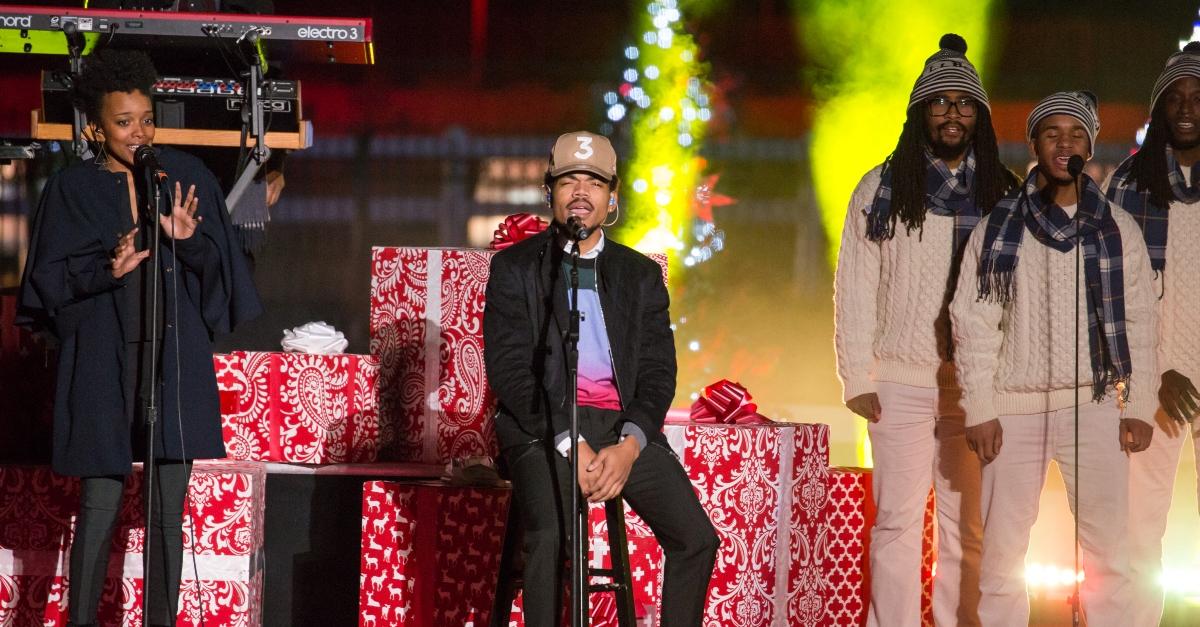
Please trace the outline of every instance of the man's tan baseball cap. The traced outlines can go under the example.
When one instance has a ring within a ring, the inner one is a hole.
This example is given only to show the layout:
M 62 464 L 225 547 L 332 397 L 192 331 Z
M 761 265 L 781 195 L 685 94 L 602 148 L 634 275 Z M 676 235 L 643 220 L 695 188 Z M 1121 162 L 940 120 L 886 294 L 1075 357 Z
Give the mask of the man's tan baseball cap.
M 570 172 L 585 172 L 598 176 L 607 182 L 612 180 L 617 174 L 617 165 L 616 154 L 610 142 L 606 137 L 585 131 L 578 131 L 564 134 L 558 137 L 552 150 L 549 163 L 548 172 L 551 177 L 557 177 Z

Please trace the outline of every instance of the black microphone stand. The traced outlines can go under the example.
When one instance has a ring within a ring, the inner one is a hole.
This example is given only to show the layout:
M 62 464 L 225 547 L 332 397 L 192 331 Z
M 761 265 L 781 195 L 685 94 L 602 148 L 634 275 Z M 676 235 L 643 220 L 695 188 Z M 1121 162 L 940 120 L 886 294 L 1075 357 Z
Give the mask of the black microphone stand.
M 586 532 L 586 502 L 582 501 L 578 480 L 579 474 L 578 445 L 579 433 L 578 410 L 578 363 L 579 359 L 578 344 L 580 336 L 579 283 L 578 263 L 580 242 L 583 238 L 579 229 L 564 229 L 572 243 L 571 252 L 570 288 L 571 292 L 567 341 L 567 354 L 569 385 L 571 392 L 571 408 L 569 432 L 570 444 L 570 454 L 569 465 L 573 487 L 571 491 L 571 534 L 572 539 L 571 570 L 571 627 L 582 627 L 586 625 L 587 589 L 584 564 L 585 555 L 584 546 L 589 538 Z
M 1075 479 L 1074 500 L 1074 561 L 1073 580 L 1074 590 L 1072 600 L 1072 627 L 1080 627 L 1082 618 L 1081 606 L 1079 530 L 1079 495 L 1081 488 L 1081 476 L 1079 464 L 1079 412 L 1080 408 L 1078 378 L 1080 359 L 1079 351 L 1080 331 L 1079 319 L 1080 313 L 1080 304 L 1079 293 L 1080 285 L 1081 239 L 1079 229 L 1079 214 L 1082 208 L 1082 198 L 1081 181 L 1082 165 L 1078 165 L 1078 170 L 1071 166 L 1076 165 L 1069 162 L 1069 167 L 1076 193 L 1076 211 L 1073 217 L 1075 226 L 1074 339 L 1074 406 L 1073 410 L 1074 426 L 1074 446 L 1073 450 Z
M 143 555 L 143 595 L 142 606 L 143 626 L 148 625 L 151 591 L 151 550 L 152 536 L 151 529 L 153 510 L 153 484 L 156 470 L 155 453 L 155 429 L 158 417 L 158 356 L 159 302 L 160 296 L 159 285 L 161 273 L 159 262 L 162 230 L 157 219 L 162 213 L 161 206 L 162 186 L 166 183 L 148 165 L 144 169 L 148 190 L 153 192 L 152 210 L 143 227 L 154 228 L 150 261 L 152 269 L 151 276 L 152 291 L 149 377 L 150 390 L 144 415 L 145 455 L 143 466 L 143 488 L 145 521 Z

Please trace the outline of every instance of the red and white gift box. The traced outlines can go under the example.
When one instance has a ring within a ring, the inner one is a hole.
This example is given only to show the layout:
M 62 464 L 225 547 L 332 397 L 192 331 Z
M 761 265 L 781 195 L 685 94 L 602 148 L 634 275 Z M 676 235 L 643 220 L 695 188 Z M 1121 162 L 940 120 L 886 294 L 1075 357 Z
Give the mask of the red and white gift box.
M 819 552 L 818 504 L 824 501 L 828 448 L 827 425 L 788 423 L 730 425 L 689 424 L 667 424 L 664 430 L 672 449 L 676 452 L 722 542 L 710 582 L 704 625 L 721 627 L 818 624 L 814 618 L 821 613 L 812 606 L 822 593 L 814 555 Z
M 825 580 L 825 625 L 862 625 L 865 621 L 870 599 L 869 545 L 871 528 L 875 517 L 875 508 L 871 488 L 871 470 L 858 468 L 831 468 L 828 474 L 829 494 L 824 513 L 826 525 L 825 551 L 823 569 Z M 936 554 L 934 499 L 931 490 L 924 516 L 922 574 L 922 623 L 932 626 L 932 578 Z
M 663 568 L 663 551 L 649 526 L 625 503 L 625 526 L 628 558 L 636 618 L 640 621 L 650 621 L 658 616 L 661 599 Z M 590 541 L 589 548 L 589 565 L 594 568 L 611 568 L 612 564 L 605 508 L 602 504 L 591 504 L 589 510 Z M 611 594 L 594 593 L 589 600 L 591 625 L 616 625 L 617 619 L 615 596 Z
M 495 401 L 484 374 L 482 323 L 485 289 L 493 251 L 453 249 L 374 247 L 372 263 L 370 317 L 370 352 L 381 361 L 380 396 L 382 459 L 442 464 L 459 457 L 497 454 L 491 416 Z
M 435 483 L 403 483 L 373 480 L 364 484 L 360 584 L 360 625 L 376 627 L 402 625 L 423 626 L 484 625 L 490 618 L 505 533 L 510 492 L 507 488 L 466 487 Z M 662 552 L 646 524 L 626 509 L 626 530 L 638 618 L 655 615 L 661 588 Z M 590 536 L 589 563 L 600 568 L 611 564 L 603 506 L 594 504 L 589 511 Z M 590 600 L 592 624 L 615 624 L 615 602 L 612 594 L 594 593 Z M 520 591 L 516 589 L 509 622 L 511 627 L 523 626 Z
M 376 460 L 379 440 L 379 423 L 377 403 L 378 362 L 370 356 L 350 354 L 331 355 L 273 352 L 236 352 L 214 357 L 222 410 L 222 424 L 227 452 L 231 459 L 316 464 L 372 462 Z
M 372 255 L 370 321 L 370 353 L 380 360 L 380 460 L 442 463 L 469 456 L 497 454 L 491 418 L 496 401 L 484 374 L 482 324 L 485 292 L 493 250 L 399 247 L 374 247 Z M 650 255 L 662 268 L 666 280 L 666 256 Z
M 263 521 L 265 470 L 260 463 L 202 462 L 194 464 L 183 525 L 185 552 L 177 624 L 249 627 L 261 624 Z M 77 480 L 53 474 L 48 468 L 37 466 L 0 466 L 0 625 L 40 625 L 47 627 L 67 624 L 68 558 L 79 496 Z M 141 625 L 143 529 L 140 471 L 126 485 L 106 583 L 99 611 L 101 626 L 130 626 Z
M 487 625 L 495 589 L 510 491 L 505 488 L 458 487 L 441 484 L 423 484 L 371 481 L 364 484 L 360 588 L 360 627 L 379 627 L 395 625 L 436 626 Z

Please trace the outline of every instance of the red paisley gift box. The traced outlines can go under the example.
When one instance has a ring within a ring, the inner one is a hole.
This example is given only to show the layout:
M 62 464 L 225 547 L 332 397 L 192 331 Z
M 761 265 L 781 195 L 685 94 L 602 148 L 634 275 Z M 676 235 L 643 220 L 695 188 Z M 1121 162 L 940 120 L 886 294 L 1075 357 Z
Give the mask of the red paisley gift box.
M 377 399 L 378 363 L 373 357 L 352 354 L 326 355 L 274 352 L 234 352 L 214 357 L 222 406 L 222 422 L 227 452 L 231 459 L 316 464 L 376 462 L 379 438 Z
M 261 464 L 234 462 L 199 462 L 194 465 L 188 493 L 188 507 L 183 523 L 185 551 L 177 624 L 183 626 L 213 625 L 249 627 L 261 624 L 263 521 L 265 470 Z M 37 466 L 0 466 L 0 625 L 26 625 L 61 626 L 67 623 L 68 558 L 78 502 L 78 480 L 53 474 L 48 468 Z M 126 487 L 100 610 L 100 624 L 107 627 L 141 625 L 143 532 L 140 465 Z
M 401 247 L 374 247 L 372 262 L 370 317 L 370 353 L 380 360 L 380 460 L 444 463 L 457 458 L 497 454 L 491 418 L 496 401 L 484 374 L 482 324 L 485 291 L 493 250 Z M 658 254 L 649 256 L 661 265 L 666 280 L 666 257 Z

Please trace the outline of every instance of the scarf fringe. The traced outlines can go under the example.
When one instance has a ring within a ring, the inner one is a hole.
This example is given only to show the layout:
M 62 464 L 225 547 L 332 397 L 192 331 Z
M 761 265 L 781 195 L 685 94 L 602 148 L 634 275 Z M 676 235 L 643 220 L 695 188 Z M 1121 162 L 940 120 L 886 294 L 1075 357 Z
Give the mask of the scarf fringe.
M 1123 409 L 1128 404 L 1130 397 L 1130 375 L 1116 377 L 1112 371 L 1099 372 L 1093 371 L 1093 402 L 1099 403 L 1104 400 L 1111 386 L 1116 394 L 1118 406 Z
M 1012 270 L 1001 272 L 993 272 L 991 266 L 994 265 L 990 263 L 981 267 L 978 276 L 978 300 L 984 302 L 1005 304 L 1012 301 L 1014 292 L 1015 266 Z

